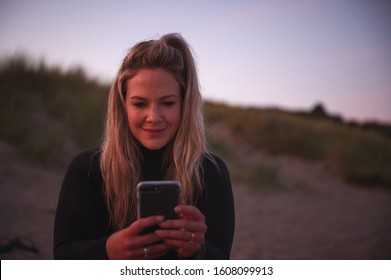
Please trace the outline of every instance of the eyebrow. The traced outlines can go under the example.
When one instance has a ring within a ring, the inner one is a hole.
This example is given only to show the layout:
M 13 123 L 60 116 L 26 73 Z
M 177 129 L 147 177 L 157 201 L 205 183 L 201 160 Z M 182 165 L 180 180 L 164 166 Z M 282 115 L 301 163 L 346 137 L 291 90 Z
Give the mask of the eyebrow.
M 179 98 L 179 96 L 174 94 L 168 94 L 170 95 L 166 95 L 159 98 L 159 100 L 170 98 Z M 145 100 L 149 99 L 144 97 L 143 97 L 135 95 L 136 96 L 131 96 L 130 99 Z

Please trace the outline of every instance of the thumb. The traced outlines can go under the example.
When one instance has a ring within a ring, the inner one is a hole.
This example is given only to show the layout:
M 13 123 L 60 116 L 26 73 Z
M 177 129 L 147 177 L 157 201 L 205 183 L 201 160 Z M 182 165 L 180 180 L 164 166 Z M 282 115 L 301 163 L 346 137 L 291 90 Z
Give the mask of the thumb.
M 148 217 L 139 219 L 134 222 L 126 229 L 128 234 L 133 235 L 140 235 L 143 230 L 152 226 L 160 224 L 164 219 L 164 217 L 162 216 L 152 216 Z

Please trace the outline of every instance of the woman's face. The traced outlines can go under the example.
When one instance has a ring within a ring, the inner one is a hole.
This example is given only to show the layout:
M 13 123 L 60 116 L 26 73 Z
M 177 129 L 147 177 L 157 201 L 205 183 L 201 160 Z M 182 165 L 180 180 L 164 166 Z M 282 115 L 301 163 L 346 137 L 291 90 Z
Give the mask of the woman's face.
M 181 101 L 180 86 L 178 82 L 170 72 L 161 68 L 154 69 L 143 69 L 138 72 L 136 76 L 127 81 L 126 88 L 126 108 L 129 126 L 132 134 L 143 146 L 151 150 L 157 150 L 163 148 L 175 136 L 179 126 L 181 115 Z

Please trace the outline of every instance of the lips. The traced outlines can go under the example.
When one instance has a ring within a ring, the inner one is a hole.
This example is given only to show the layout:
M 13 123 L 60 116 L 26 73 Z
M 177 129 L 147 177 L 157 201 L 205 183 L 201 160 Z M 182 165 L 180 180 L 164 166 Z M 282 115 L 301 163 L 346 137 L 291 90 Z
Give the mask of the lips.
M 165 128 L 143 128 L 143 131 L 147 133 L 149 135 L 154 136 L 158 136 L 164 132 L 165 130 Z

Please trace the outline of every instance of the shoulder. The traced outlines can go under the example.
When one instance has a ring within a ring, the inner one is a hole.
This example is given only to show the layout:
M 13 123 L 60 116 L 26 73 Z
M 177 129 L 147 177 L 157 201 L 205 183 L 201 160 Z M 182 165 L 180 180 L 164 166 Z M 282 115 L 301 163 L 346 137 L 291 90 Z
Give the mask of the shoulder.
M 206 167 L 219 170 L 220 168 L 227 169 L 227 167 L 225 163 L 220 157 L 213 153 L 205 153 L 203 157 L 203 166 Z
M 97 148 L 93 149 L 85 150 L 74 157 L 69 166 L 67 171 L 67 175 L 71 174 L 72 173 L 82 173 L 89 177 L 90 176 L 100 175 L 100 160 L 101 150 Z
M 209 153 L 204 155 L 203 160 L 202 167 L 205 178 L 208 181 L 230 181 L 230 177 L 228 168 L 224 161 L 218 156 L 217 155 L 212 153 Z
M 93 164 L 99 163 L 101 151 L 97 148 L 92 149 L 86 150 L 80 153 L 76 156 L 75 156 L 70 165 L 72 168 L 72 166 L 78 168 L 83 168 L 91 166 Z

